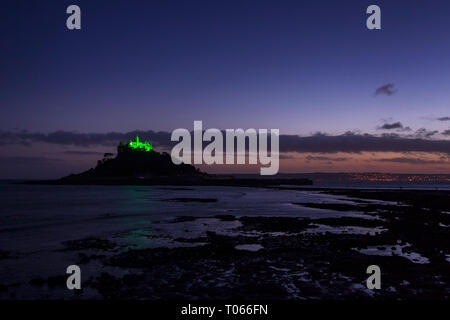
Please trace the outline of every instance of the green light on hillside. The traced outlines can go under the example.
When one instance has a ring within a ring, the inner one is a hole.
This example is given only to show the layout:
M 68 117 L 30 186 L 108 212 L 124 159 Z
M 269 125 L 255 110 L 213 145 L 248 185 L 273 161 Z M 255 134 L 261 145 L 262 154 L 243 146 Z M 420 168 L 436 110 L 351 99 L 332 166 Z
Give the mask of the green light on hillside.
M 153 149 L 152 145 L 148 141 L 142 142 L 139 141 L 139 137 L 137 135 L 135 139 L 136 140 L 130 140 L 129 144 L 128 142 L 128 147 L 137 150 L 141 150 L 150 151 Z

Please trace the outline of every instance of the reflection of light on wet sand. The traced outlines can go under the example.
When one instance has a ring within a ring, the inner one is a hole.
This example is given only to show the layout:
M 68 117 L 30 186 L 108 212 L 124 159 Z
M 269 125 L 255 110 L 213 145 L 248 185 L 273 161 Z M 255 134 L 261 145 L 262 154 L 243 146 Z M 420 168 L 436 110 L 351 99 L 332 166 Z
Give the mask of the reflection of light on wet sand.
M 237 250 L 241 250 L 255 252 L 260 250 L 264 248 L 262 245 L 256 244 L 244 244 L 240 245 L 236 245 L 235 248 Z
M 344 226 L 336 227 L 320 224 L 311 224 L 314 228 L 308 229 L 301 233 L 310 234 L 324 234 L 328 232 L 335 234 L 362 234 L 366 235 L 368 234 L 372 236 L 379 234 L 383 232 L 387 231 L 387 229 L 376 227 L 371 228 L 354 226 Z
M 418 253 L 412 252 L 405 252 L 404 249 L 410 247 L 409 242 L 404 245 L 398 245 L 376 246 L 371 246 L 366 248 L 360 249 L 353 248 L 353 250 L 357 251 L 363 254 L 369 255 L 392 256 L 400 256 L 406 258 L 414 263 L 423 264 L 427 264 L 430 262 L 428 258 L 422 256 Z

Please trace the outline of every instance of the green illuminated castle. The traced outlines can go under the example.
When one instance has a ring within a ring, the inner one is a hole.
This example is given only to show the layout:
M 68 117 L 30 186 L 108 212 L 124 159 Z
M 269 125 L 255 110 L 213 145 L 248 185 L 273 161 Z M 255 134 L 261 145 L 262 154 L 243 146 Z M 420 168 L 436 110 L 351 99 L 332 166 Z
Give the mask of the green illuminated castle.
M 151 143 L 147 141 L 141 142 L 139 140 L 139 136 L 136 136 L 135 140 L 130 140 L 128 144 L 128 147 L 136 150 L 144 150 L 148 152 L 149 151 L 153 149 L 152 145 Z
M 141 142 L 139 138 L 139 136 L 136 136 L 134 140 L 132 139 L 126 144 L 125 144 L 121 142 L 119 146 L 118 147 L 118 152 L 121 153 L 127 150 L 142 151 L 148 152 L 152 150 L 153 150 L 153 148 L 152 144 L 148 141 Z

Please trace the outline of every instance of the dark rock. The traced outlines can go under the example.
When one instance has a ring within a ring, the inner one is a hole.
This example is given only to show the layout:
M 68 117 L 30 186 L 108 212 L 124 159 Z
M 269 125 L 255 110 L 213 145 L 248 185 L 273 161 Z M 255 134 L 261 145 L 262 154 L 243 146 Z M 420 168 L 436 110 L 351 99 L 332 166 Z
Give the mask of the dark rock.
M 76 240 L 71 240 L 63 242 L 63 246 L 64 244 L 66 248 L 65 250 L 73 251 L 78 250 L 90 249 L 107 250 L 111 250 L 117 247 L 117 245 L 109 240 L 90 237 L 91 238 L 87 238 Z

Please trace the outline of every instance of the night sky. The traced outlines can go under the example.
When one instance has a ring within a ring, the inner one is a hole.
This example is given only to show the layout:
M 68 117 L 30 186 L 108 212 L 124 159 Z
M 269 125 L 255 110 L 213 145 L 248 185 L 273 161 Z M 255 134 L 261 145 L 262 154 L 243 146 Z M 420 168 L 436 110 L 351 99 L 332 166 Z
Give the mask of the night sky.
M 0 178 L 29 178 L 54 177 L 87 169 L 105 152 L 114 151 L 115 140 L 106 134 L 113 132 L 126 138 L 129 132 L 137 130 L 169 133 L 176 128 L 193 129 L 193 120 L 202 120 L 205 128 L 280 128 L 283 156 L 280 172 L 360 171 L 450 173 L 450 2 L 442 0 L 352 1 L 196 1 L 103 1 L 98 0 L 44 1 L 2 0 L 0 6 Z M 80 6 L 82 13 L 82 29 L 71 31 L 66 28 L 66 7 L 72 4 Z M 382 30 L 366 29 L 366 9 L 371 3 L 381 6 Z M 327 148 L 324 136 L 343 144 L 338 148 Z M 209 168 L 214 172 L 246 171 L 246 168 Z M 398 148 L 402 139 L 416 141 L 410 148 Z M 300 140 L 294 147 L 283 142 L 297 135 Z M 301 138 L 310 139 L 316 148 L 303 147 Z M 369 138 L 386 147 L 371 148 Z

